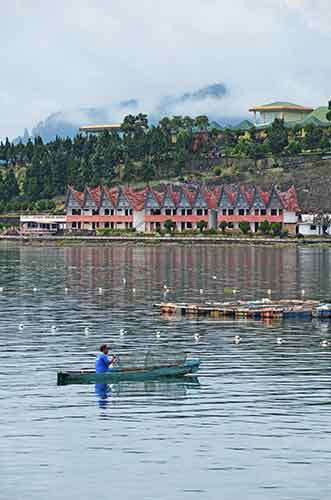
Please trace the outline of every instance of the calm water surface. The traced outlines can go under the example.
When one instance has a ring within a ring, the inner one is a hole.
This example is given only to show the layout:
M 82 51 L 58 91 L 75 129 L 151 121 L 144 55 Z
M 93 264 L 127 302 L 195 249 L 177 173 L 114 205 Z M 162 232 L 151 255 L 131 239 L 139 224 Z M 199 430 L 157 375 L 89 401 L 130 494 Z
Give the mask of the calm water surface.
M 331 435 L 330 376 L 331 350 L 321 348 L 320 341 L 331 336 L 329 323 L 292 321 L 266 324 L 251 321 L 193 320 L 161 317 L 151 304 L 163 299 L 163 285 L 170 287 L 169 299 L 178 300 L 225 299 L 224 288 L 235 287 L 240 298 L 262 298 L 270 288 L 275 297 L 299 297 L 303 288 L 307 298 L 330 298 L 331 251 L 327 249 L 266 248 L 195 246 L 150 247 L 136 246 L 42 248 L 2 246 L 0 252 L 0 365 L 0 497 L 5 500 L 99 499 L 136 500 L 223 499 L 317 500 L 330 498 Z M 56 373 L 59 369 L 92 366 L 95 352 L 102 341 L 109 341 L 117 353 L 138 357 L 147 348 L 160 352 L 185 350 L 201 357 L 203 365 L 197 381 L 123 383 L 112 386 L 107 394 L 96 393 L 93 385 L 56 387 Z M 238 347 L 232 340 L 238 333 L 243 339 Z M 287 342 L 280 346 L 275 343 L 279 335 Z M 118 334 L 121 328 L 128 329 L 124 338 Z M 84 331 L 86 325 L 91 329 L 87 336 Z

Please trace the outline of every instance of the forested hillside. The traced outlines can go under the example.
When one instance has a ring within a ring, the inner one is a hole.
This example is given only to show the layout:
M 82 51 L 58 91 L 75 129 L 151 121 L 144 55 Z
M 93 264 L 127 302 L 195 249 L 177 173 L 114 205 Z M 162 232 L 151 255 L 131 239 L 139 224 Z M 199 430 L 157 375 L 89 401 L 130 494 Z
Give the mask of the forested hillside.
M 0 144 L 0 211 L 38 208 L 43 209 L 52 208 L 54 203 L 45 201 L 64 195 L 68 183 L 81 190 L 86 185 L 95 186 L 100 184 L 131 183 L 154 182 L 176 178 L 180 180 L 192 176 L 208 182 L 216 177 L 222 182 L 239 180 L 261 182 L 266 178 L 273 182 L 285 180 L 289 182 L 296 177 L 297 160 L 302 152 L 308 156 L 313 152 L 321 156 L 331 150 L 331 128 L 319 128 L 310 124 L 303 131 L 285 128 L 282 121 L 276 120 L 270 129 L 261 133 L 254 128 L 247 130 L 221 129 L 217 124 L 209 123 L 207 116 L 163 118 L 157 126 L 149 126 L 146 114 L 128 115 L 123 121 L 121 132 L 105 132 L 101 135 L 86 137 L 78 134 L 74 139 L 60 138 L 45 144 L 40 137 L 25 144 L 14 144 L 7 140 Z M 285 174 L 276 167 L 287 163 Z M 309 171 L 303 174 L 309 184 Z M 323 167 L 324 177 L 328 177 L 328 170 Z M 309 169 L 315 168 L 312 160 Z

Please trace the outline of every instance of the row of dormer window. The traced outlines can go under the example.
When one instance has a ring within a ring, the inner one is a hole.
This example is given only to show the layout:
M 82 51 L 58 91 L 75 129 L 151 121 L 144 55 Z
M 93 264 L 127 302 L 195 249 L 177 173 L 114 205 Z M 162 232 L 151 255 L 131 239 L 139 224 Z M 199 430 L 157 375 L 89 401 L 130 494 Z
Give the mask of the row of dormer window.
M 234 209 L 222 209 L 221 214 L 225 216 L 239 215 L 240 216 L 251 215 L 262 216 L 267 215 L 267 209 L 255 209 L 254 211 L 249 209 L 239 209 L 236 215 Z M 99 213 L 101 212 L 97 209 L 92 209 L 92 216 L 101 215 L 110 216 L 119 215 L 131 216 L 133 213 L 133 209 L 104 209 L 102 214 Z M 193 209 L 183 209 L 179 210 L 175 209 L 164 209 L 164 214 L 168 216 L 180 215 L 184 216 L 188 216 L 193 215 Z M 208 209 L 196 209 L 195 215 L 199 216 L 208 215 Z M 282 209 L 271 209 L 269 215 L 273 216 L 282 215 L 283 211 Z M 150 215 L 161 215 L 162 211 L 159 209 L 150 209 Z M 72 215 L 82 215 L 82 209 L 72 209 Z M 87 208 L 83 211 L 89 211 Z
M 260 216 L 267 215 L 267 210 L 265 209 L 256 209 L 252 210 L 248 209 L 238 209 L 238 215 L 242 216 L 247 215 L 253 215 Z M 270 211 L 269 215 L 273 216 L 282 215 L 283 211 L 282 209 L 270 209 Z M 222 209 L 222 215 L 227 215 L 231 216 L 232 215 L 236 215 L 234 209 Z
M 115 215 L 123 215 L 128 216 L 133 214 L 133 210 L 131 209 L 116 209 L 118 210 L 112 209 L 105 209 L 104 208 L 103 213 L 100 214 L 100 210 L 96 209 L 92 209 L 92 214 L 93 216 L 98 215 L 114 216 Z M 72 209 L 72 215 L 84 215 L 84 212 L 89 212 L 90 210 L 85 208 L 83 212 L 81 209 Z M 85 215 L 89 215 L 87 214 L 85 213 Z

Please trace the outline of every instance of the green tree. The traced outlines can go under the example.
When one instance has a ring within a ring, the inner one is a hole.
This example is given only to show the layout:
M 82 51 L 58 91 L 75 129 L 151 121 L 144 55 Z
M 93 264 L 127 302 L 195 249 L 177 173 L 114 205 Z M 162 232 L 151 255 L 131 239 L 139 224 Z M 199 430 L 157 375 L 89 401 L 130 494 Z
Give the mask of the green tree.
M 164 223 L 164 227 L 166 231 L 166 232 L 170 234 L 174 232 L 176 227 L 176 223 L 172 220 L 171 219 L 167 219 Z
M 250 231 L 250 226 L 249 222 L 245 221 L 241 221 L 239 224 L 239 228 L 241 232 L 245 235 L 247 235 Z
M 4 181 L 4 188 L 6 193 L 7 199 L 11 199 L 19 195 L 19 188 L 15 174 L 13 169 L 11 167 L 8 171 Z
M 219 227 L 221 230 L 222 234 L 225 234 L 226 230 L 228 226 L 228 223 L 226 221 L 222 220 L 219 225 Z
M 199 230 L 201 234 L 208 226 L 208 223 L 204 220 L 201 220 L 197 222 L 197 227 Z
M 270 223 L 266 220 L 265 220 L 261 222 L 260 227 L 260 231 L 264 234 L 266 235 L 270 233 Z
M 323 132 L 321 128 L 313 124 L 309 124 L 304 127 L 304 145 L 305 149 L 309 149 L 311 150 L 316 149 L 321 147 L 321 142 L 323 134 Z
M 272 224 L 271 222 L 270 230 L 273 235 L 277 236 L 281 234 L 282 230 L 282 224 L 279 222 L 273 222 Z
M 296 155 L 301 153 L 302 151 L 302 147 L 300 142 L 296 140 L 294 140 L 290 142 L 286 148 L 286 152 L 290 155 Z
M 281 153 L 288 144 L 288 133 L 285 127 L 283 119 L 276 119 L 272 122 L 271 129 L 268 130 L 268 138 L 267 140 L 270 150 L 273 154 L 277 154 Z
M 326 114 L 326 119 L 329 121 L 331 121 L 331 100 L 329 100 L 328 105 L 328 112 Z
M 204 130 L 208 127 L 209 123 L 209 120 L 207 116 L 205 115 L 200 115 L 195 118 L 194 123 L 196 127 L 202 130 Z
M 318 226 L 319 230 L 319 234 L 323 234 L 324 235 L 328 234 L 328 229 L 330 228 L 331 224 L 331 218 L 328 214 L 322 213 L 320 213 L 315 216 L 313 220 L 313 223 Z

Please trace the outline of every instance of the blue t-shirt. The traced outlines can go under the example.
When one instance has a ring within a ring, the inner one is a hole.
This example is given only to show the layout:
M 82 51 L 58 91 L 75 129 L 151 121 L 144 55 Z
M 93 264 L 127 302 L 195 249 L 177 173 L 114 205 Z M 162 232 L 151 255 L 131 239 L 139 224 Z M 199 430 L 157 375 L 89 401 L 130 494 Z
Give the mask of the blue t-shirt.
M 103 373 L 108 371 L 109 369 L 109 363 L 110 361 L 107 355 L 102 352 L 101 352 L 97 355 L 96 362 L 96 373 Z

